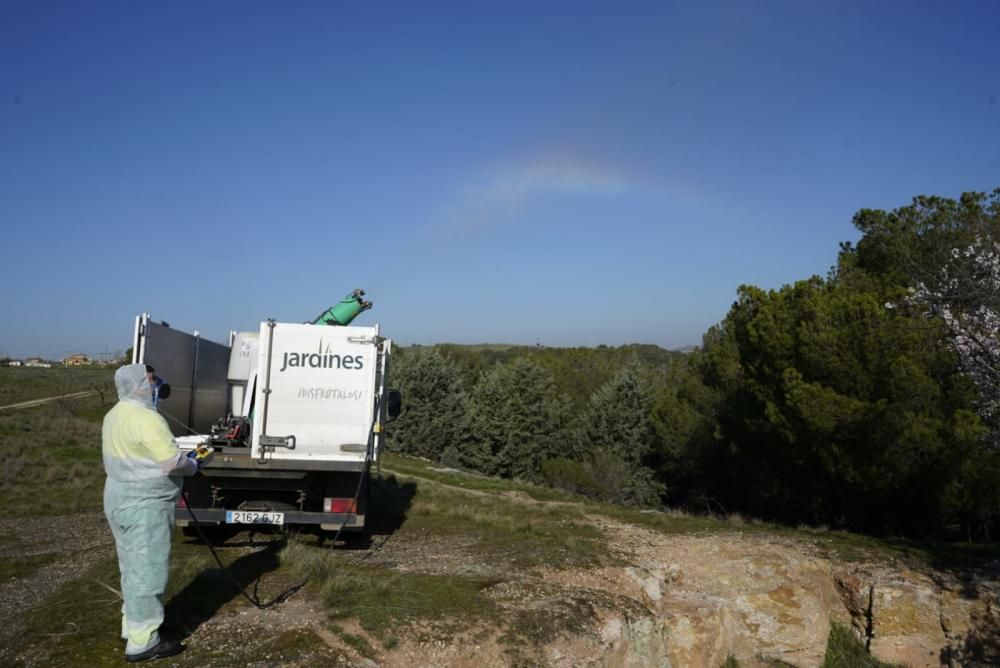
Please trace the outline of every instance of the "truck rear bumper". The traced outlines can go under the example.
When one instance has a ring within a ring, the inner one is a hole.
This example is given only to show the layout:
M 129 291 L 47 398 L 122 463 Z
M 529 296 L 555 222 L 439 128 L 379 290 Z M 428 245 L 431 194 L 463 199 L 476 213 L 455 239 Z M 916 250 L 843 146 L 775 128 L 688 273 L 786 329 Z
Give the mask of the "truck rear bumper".
M 321 529 L 334 531 L 339 529 L 352 530 L 359 530 L 364 528 L 365 516 L 353 513 L 332 513 L 297 511 L 281 511 L 284 515 L 284 524 L 309 525 L 319 525 Z M 191 511 L 197 519 L 198 523 L 206 525 L 218 525 L 227 524 L 227 509 L 192 508 Z M 185 527 L 193 524 L 187 508 L 179 507 L 175 509 L 175 522 L 177 526 Z M 240 526 L 249 527 L 255 525 L 241 524 L 233 524 L 230 526 Z
M 205 465 L 202 474 L 212 477 L 285 477 L 294 478 L 301 477 L 308 472 L 365 472 L 372 462 L 363 457 L 353 460 L 311 460 L 306 458 L 296 459 L 277 459 L 269 457 L 262 461 L 245 453 L 246 448 L 241 448 L 239 453 L 236 448 L 219 448 L 210 462 Z

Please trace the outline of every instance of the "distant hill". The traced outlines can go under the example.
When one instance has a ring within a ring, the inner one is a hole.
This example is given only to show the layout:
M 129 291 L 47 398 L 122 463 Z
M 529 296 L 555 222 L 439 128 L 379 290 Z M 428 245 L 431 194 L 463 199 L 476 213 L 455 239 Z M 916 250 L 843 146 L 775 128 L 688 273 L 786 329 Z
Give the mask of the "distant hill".
M 461 344 L 445 342 L 423 347 L 435 347 L 462 348 L 472 352 L 485 351 L 504 351 L 516 349 L 528 349 L 538 347 L 524 344 L 485 343 L 473 344 Z M 421 347 L 418 344 L 411 347 Z
M 630 344 L 614 347 L 603 345 L 592 347 L 553 347 L 494 343 L 466 344 L 441 343 L 431 346 L 412 346 L 399 349 L 401 357 L 424 350 L 435 349 L 453 361 L 458 367 L 467 388 L 471 388 L 478 380 L 482 372 L 498 364 L 504 364 L 520 357 L 525 357 L 544 367 L 552 374 L 557 390 L 582 407 L 596 389 L 609 380 L 631 359 L 637 360 L 651 382 L 660 386 L 673 384 L 686 363 L 686 353 L 668 350 L 653 344 Z

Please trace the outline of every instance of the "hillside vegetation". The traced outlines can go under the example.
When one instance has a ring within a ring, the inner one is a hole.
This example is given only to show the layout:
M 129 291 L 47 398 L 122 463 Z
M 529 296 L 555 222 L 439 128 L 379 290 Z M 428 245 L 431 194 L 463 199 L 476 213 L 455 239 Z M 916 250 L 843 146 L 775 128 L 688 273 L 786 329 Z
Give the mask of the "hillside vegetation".
M 687 356 L 648 346 L 588 349 L 468 347 L 449 345 L 401 350 L 394 367 L 394 382 L 404 391 L 406 411 L 389 430 L 391 449 L 495 476 L 540 482 L 598 500 L 655 508 L 667 506 L 891 535 L 991 542 L 1000 507 L 1000 341 L 1000 193 L 967 193 L 959 201 L 926 196 L 894 211 L 861 210 L 853 220 L 862 235 L 857 244 L 843 244 L 828 277 L 811 276 L 771 291 L 742 285 L 726 318 L 706 333 L 701 348 Z

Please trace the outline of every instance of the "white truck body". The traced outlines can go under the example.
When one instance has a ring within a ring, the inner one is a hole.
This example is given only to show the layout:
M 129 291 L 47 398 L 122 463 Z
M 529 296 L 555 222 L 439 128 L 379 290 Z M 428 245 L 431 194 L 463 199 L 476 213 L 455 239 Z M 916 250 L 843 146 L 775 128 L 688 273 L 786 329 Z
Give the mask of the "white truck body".
M 145 314 L 137 318 L 133 361 L 154 366 L 156 374 L 171 384 L 171 395 L 157 406 L 174 431 L 179 446 L 186 451 L 205 441 L 217 450 L 211 462 L 185 484 L 186 496 L 200 523 L 244 523 L 252 510 L 267 523 L 317 524 L 325 529 L 363 529 L 370 468 L 381 456 L 387 412 L 387 381 L 391 341 L 380 336 L 378 326 L 333 326 L 265 321 L 257 332 L 232 333 L 227 346 L 174 330 L 164 323 L 155 323 Z M 179 508 L 175 518 L 182 526 L 191 520 L 186 508 Z
M 381 438 L 372 439 L 374 429 L 379 423 L 376 397 L 385 392 L 379 383 L 385 372 L 378 368 L 387 358 L 378 354 L 378 327 L 331 327 L 318 325 L 262 323 L 260 334 L 259 359 L 255 402 L 260 418 L 253 423 L 252 456 L 289 461 L 299 459 L 314 461 L 347 462 L 363 461 L 371 448 L 371 458 L 377 458 Z M 267 438 L 290 439 L 292 447 L 268 447 Z

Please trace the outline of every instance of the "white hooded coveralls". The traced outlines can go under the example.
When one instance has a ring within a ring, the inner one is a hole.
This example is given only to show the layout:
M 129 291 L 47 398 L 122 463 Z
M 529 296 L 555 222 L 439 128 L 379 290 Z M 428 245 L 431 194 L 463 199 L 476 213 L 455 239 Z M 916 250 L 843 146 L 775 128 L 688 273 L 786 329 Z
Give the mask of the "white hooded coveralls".
M 114 375 L 119 401 L 104 417 L 102 432 L 102 454 L 107 476 L 104 493 L 104 511 L 115 539 L 120 571 L 123 598 L 122 637 L 127 639 L 126 654 L 139 654 L 159 644 L 158 629 L 164 618 L 162 598 L 166 587 L 175 504 L 182 488 L 181 476 L 193 476 L 197 471 L 197 463 L 180 452 L 165 420 L 153 408 L 152 391 L 143 364 L 134 364 L 120 367 Z

